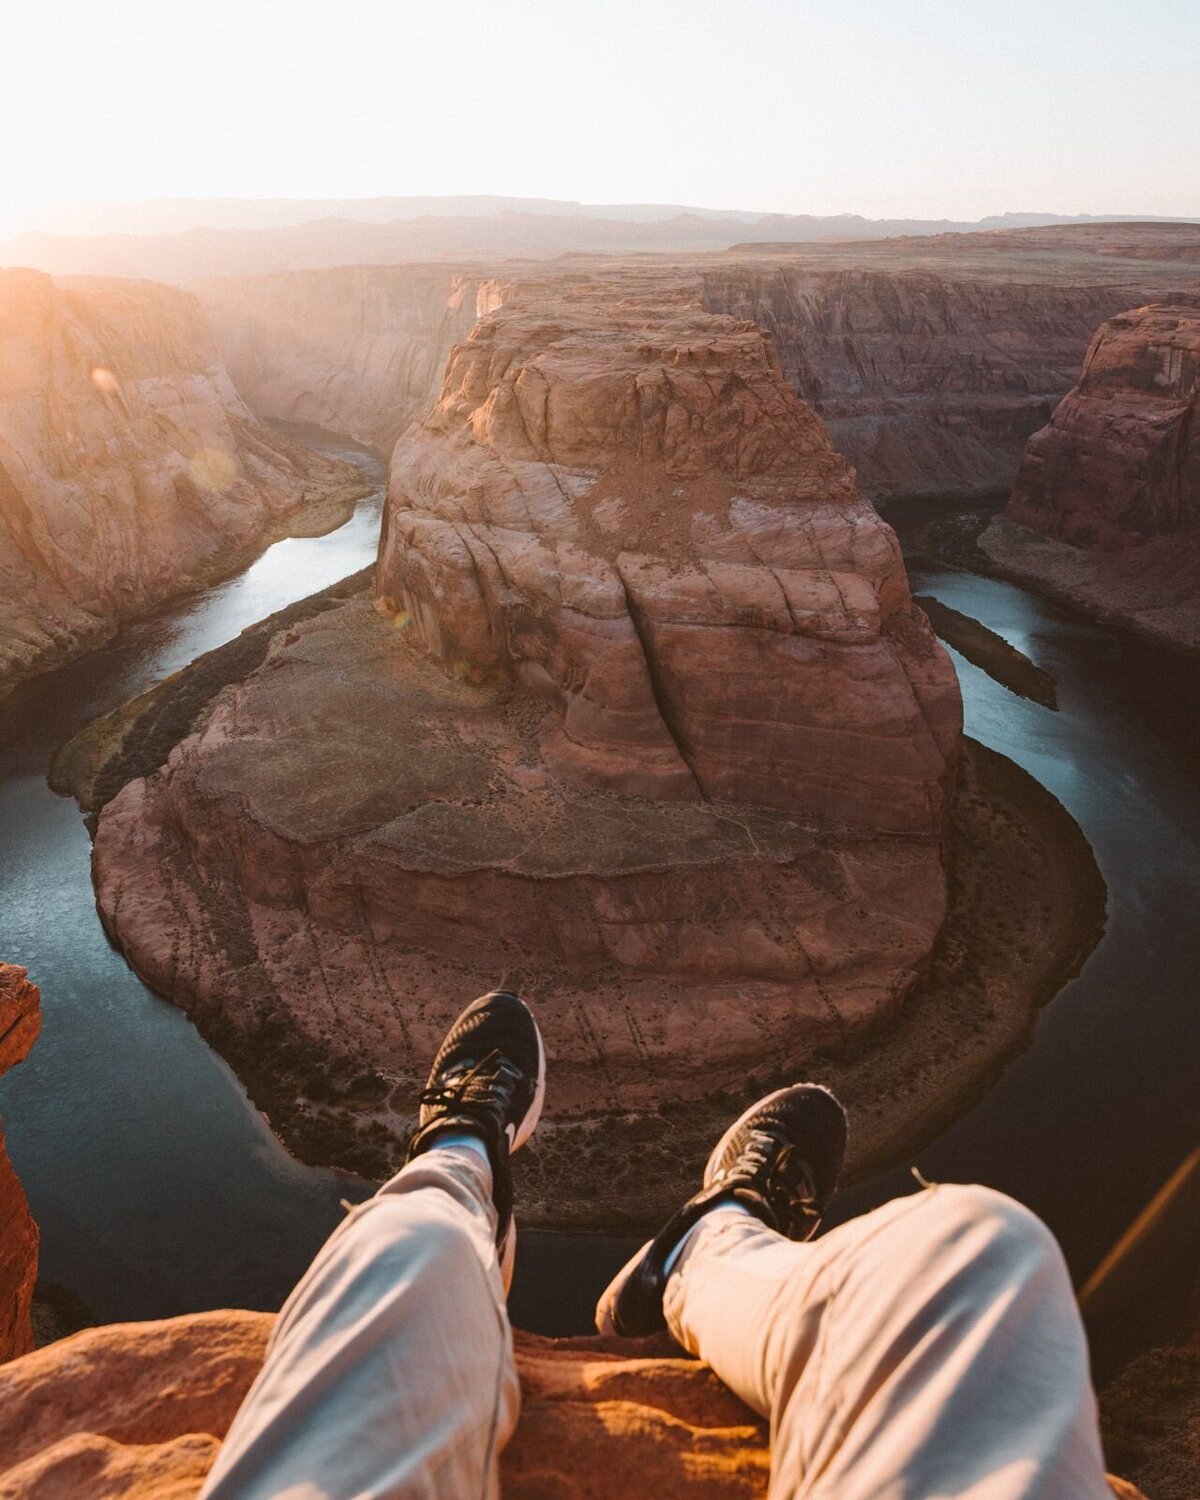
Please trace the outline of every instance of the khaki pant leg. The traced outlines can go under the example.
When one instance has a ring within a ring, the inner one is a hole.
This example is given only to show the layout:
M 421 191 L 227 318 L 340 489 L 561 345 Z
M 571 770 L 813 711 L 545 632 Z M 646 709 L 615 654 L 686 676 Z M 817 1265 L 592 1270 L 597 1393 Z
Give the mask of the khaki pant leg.
M 353 1210 L 320 1252 L 282 1310 L 261 1372 L 234 1421 L 202 1494 L 205 1500 L 492 1500 L 499 1494 L 497 1458 L 517 1419 L 519 1390 L 494 1235 L 495 1223 L 487 1167 L 468 1150 L 431 1150 L 406 1167 L 372 1199 Z
M 772 1424 L 771 1500 L 1108 1500 L 1084 1338 L 1063 1259 L 1049 1231 L 1022 1206 L 986 1188 L 944 1185 L 888 1204 L 806 1245 L 792 1244 L 746 1218 L 719 1216 L 696 1232 L 668 1286 L 666 1306 L 672 1332 Z

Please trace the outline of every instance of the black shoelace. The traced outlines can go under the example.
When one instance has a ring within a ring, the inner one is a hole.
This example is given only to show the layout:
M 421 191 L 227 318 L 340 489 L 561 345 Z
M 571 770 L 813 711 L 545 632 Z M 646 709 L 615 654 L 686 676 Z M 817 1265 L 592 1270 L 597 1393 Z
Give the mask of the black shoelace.
M 482 1110 L 492 1115 L 506 1116 L 511 1109 L 515 1092 L 524 1075 L 499 1049 L 494 1049 L 477 1062 L 463 1064 L 442 1076 L 437 1083 L 425 1088 L 418 1097 L 422 1107 L 442 1107 L 474 1113 Z
M 754 1187 L 767 1202 L 780 1227 L 791 1227 L 799 1220 L 814 1220 L 820 1217 L 815 1183 L 809 1163 L 796 1146 L 779 1131 L 768 1125 L 761 1125 L 750 1132 L 749 1138 L 739 1153 L 740 1162 L 752 1177 Z

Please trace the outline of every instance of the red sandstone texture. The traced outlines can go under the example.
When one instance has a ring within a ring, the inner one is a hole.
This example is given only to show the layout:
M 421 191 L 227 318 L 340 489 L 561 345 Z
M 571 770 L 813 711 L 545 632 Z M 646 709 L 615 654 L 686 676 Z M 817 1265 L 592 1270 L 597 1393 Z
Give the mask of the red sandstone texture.
M 756 321 L 774 340 L 785 374 L 803 400 L 825 418 L 837 449 L 856 467 L 861 491 L 873 502 L 932 495 L 963 498 L 1007 492 L 1014 480 L 1025 444 L 1072 385 L 1097 324 L 1137 302 L 1200 289 L 1195 226 L 1125 225 L 816 245 L 745 246 L 722 256 L 644 257 L 635 272 L 670 295 L 684 287 L 710 311 Z M 445 358 L 482 313 L 547 274 L 545 266 L 494 259 L 468 264 L 353 265 L 206 281 L 196 284 L 238 388 L 257 413 L 319 423 L 386 450 L 436 395 Z M 579 275 L 628 281 L 630 265 L 582 262 Z
M 408 1123 L 412 1087 L 463 998 L 504 979 L 536 1000 L 554 1062 L 553 1119 L 658 1107 L 664 1097 L 740 1087 L 754 1071 L 788 1068 L 889 1016 L 923 968 L 945 913 L 942 819 L 960 744 L 960 700 L 952 667 L 910 597 L 895 537 L 862 500 L 819 419 L 794 396 L 762 331 L 634 282 L 546 285 L 489 313 L 449 360 L 440 400 L 395 450 L 375 608 L 355 602 L 278 637 L 263 668 L 227 693 L 157 775 L 130 783 L 102 812 L 94 850 L 98 899 L 106 925 L 142 975 L 188 1008 L 239 1061 L 298 1046 L 324 1080 L 382 1074 L 395 1098 L 348 1104 L 397 1137 Z
M 218 356 L 197 301 L 184 292 L 143 282 L 83 281 L 67 288 L 34 271 L 0 271 L 0 692 L 18 676 L 103 638 L 117 622 L 235 563 L 254 544 L 280 531 L 306 503 L 346 489 L 353 472 L 281 439 L 261 425 L 239 398 Z
M 1073 380 L 1096 323 L 1128 303 L 1126 288 L 1097 285 L 1053 285 L 916 270 L 858 269 L 833 272 L 783 262 L 767 269 L 745 264 L 704 274 L 703 295 L 707 307 L 758 322 L 773 338 L 788 377 L 802 399 L 821 413 L 837 449 L 854 464 L 862 491 L 875 502 L 918 496 L 989 496 L 1009 488 L 1029 434 L 1042 425 Z
M 1006 513 L 980 538 L 980 546 L 999 566 L 1111 621 L 1127 624 L 1159 643 L 1200 651 L 1200 302 L 1193 305 L 1154 305 L 1127 312 L 1103 325 L 1092 341 L 1079 382 L 1054 412 L 1051 422 L 1032 438 Z
M 1056 409 L 1049 424 L 1031 438 L 1007 511 L 1011 519 L 1079 547 L 1121 550 L 1167 535 L 1179 537 L 1200 528 L 1200 305 L 1190 306 L 1153 305 L 1124 313 L 1103 325 L 1092 340 L 1077 384 Z
M 164 1321 L 93 1328 L 0 1369 L 0 1500 L 193 1500 L 261 1360 L 272 1320 L 268 1314 L 218 1311 Z M 651 1493 L 665 1500 L 749 1500 L 766 1495 L 769 1471 L 768 1437 L 764 1425 L 698 1362 L 655 1353 L 615 1340 L 585 1339 L 553 1341 L 516 1334 L 516 1348 L 523 1395 L 521 1422 L 501 1461 L 504 1500 L 624 1500 Z M 1142 1500 L 1139 1490 L 1115 1479 L 1111 1487 L 1120 1500 Z
M 20 1183 L 5 1150 L 3 1133 L 0 1129 L 0 1362 L 26 1353 L 34 1347 L 30 1311 L 37 1270 L 39 1236 Z M 0 1075 L 26 1058 L 40 1031 L 40 998 L 38 989 L 27 980 L 24 968 L 0 963 Z

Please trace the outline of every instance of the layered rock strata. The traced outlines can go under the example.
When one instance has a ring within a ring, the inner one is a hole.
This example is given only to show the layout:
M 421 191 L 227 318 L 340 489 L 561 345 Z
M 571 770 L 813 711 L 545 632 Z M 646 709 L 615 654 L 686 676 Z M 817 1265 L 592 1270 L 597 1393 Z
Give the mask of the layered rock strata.
M 843 246 L 765 265 L 761 256 L 702 263 L 645 262 L 636 274 L 657 284 L 660 296 L 695 295 L 710 311 L 756 322 L 768 333 L 800 398 L 824 417 L 837 448 L 856 468 L 865 496 L 878 503 L 916 495 L 964 498 L 1002 494 L 1012 485 L 1026 441 L 1071 386 L 1096 325 L 1136 299 L 1130 285 L 1105 285 L 1086 264 L 1077 265 L 1074 285 L 1049 281 L 1041 264 L 1022 275 L 1019 254 L 959 269 L 953 257 L 886 255 L 863 247 L 856 267 Z M 405 265 L 297 271 L 196 284 L 237 387 L 256 412 L 267 417 L 320 424 L 388 452 L 403 429 L 436 397 L 446 357 L 484 312 L 546 273 L 535 267 Z M 632 271 L 615 267 L 587 274 L 626 284 Z
M 220 1311 L 162 1321 L 97 1328 L 52 1345 L 0 1370 L 0 1500 L 170 1500 L 194 1500 L 261 1361 L 272 1320 L 268 1314 Z M 517 1333 L 515 1343 L 523 1395 L 520 1425 L 502 1457 L 501 1480 L 505 1500 L 627 1500 L 630 1495 L 654 1493 L 664 1500 L 750 1500 L 767 1495 L 769 1463 L 766 1426 L 721 1385 L 706 1366 L 649 1346 L 594 1339 L 549 1341 Z M 1123 1500 L 1142 1500 L 1139 1490 L 1113 1479 L 1112 1492 Z
M 1153 305 L 1126 312 L 1102 325 L 1091 342 L 1077 383 L 1055 410 L 1051 421 L 1031 438 L 1006 512 L 1011 519 L 1078 547 L 1123 550 L 1162 536 L 1180 537 L 1200 529 L 1200 300 L 1193 306 Z
M 26 1353 L 34 1347 L 30 1316 L 37 1273 L 39 1237 L 23 1190 L 5 1150 L 3 1132 L 0 1128 L 0 1362 Z M 0 1075 L 26 1058 L 40 1031 L 40 995 L 36 987 L 28 982 L 24 968 L 0 963 Z
M 960 700 L 951 664 L 911 601 L 895 537 L 858 495 L 820 420 L 796 399 L 759 328 L 707 313 L 692 300 L 600 285 L 513 298 L 482 320 L 449 361 L 439 401 L 396 448 L 373 607 L 359 600 L 278 636 L 261 670 L 224 694 L 157 775 L 131 782 L 102 811 L 94 850 L 99 903 L 106 924 L 143 977 L 193 1011 L 216 1042 L 242 1055 L 269 1044 L 323 1096 L 349 1102 L 394 1148 L 408 1123 L 413 1089 L 454 1011 L 487 983 L 517 984 L 537 1002 L 555 1067 L 551 1110 L 561 1123 L 732 1089 L 863 1033 L 893 1011 L 924 967 L 946 910 L 941 830 L 960 742 Z
M 864 494 L 877 503 L 914 496 L 987 497 L 1009 490 L 1028 437 L 1046 422 L 1055 404 L 1070 387 L 1097 323 L 1128 303 L 1128 288 L 1097 285 L 1068 286 L 940 274 L 917 270 L 859 269 L 832 272 L 783 263 L 766 269 L 747 264 L 704 274 L 704 303 L 714 310 L 757 321 L 772 337 L 786 373 L 801 398 L 821 414 L 839 451 L 855 466 Z
M 1091 344 L 1078 382 L 1030 442 L 1004 518 L 981 537 L 981 547 L 996 563 L 1108 618 L 1129 623 L 1164 643 L 1200 648 L 1200 300 L 1194 304 L 1153 305 L 1123 313 L 1101 326 Z
M 87 282 L 61 287 L 39 272 L 0 270 L 0 692 L 18 676 L 103 638 L 116 622 L 237 564 L 249 551 L 291 528 L 314 525 L 316 501 L 344 509 L 361 485 L 353 471 L 284 440 L 260 424 L 241 401 L 220 361 L 198 304 L 189 294 L 147 283 Z M 327 507 L 319 524 L 333 523 Z
M 323 270 L 300 270 L 268 276 L 206 280 L 195 287 L 210 320 L 220 351 L 240 392 L 260 416 L 298 423 L 310 423 L 351 436 L 382 453 L 389 453 L 401 432 L 436 396 L 450 347 L 465 336 L 498 293 L 486 274 L 468 269 L 428 266 L 375 267 L 355 265 Z

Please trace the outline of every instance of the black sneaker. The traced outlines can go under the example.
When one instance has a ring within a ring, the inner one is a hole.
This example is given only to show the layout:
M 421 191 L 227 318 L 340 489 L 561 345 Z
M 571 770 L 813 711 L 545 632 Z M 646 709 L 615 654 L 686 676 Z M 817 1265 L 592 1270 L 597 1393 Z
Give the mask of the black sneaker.
M 448 1131 L 466 1131 L 479 1136 L 485 1143 L 493 1174 L 493 1197 L 498 1215 L 497 1238 L 506 1285 L 510 1278 L 515 1245 L 510 1158 L 532 1135 L 543 1108 L 546 1070 L 544 1044 L 531 1011 L 515 994 L 496 990 L 473 1001 L 453 1024 L 436 1056 L 426 1086 L 420 1096 L 419 1124 L 408 1146 L 407 1161 L 436 1145 L 438 1136 Z
M 791 1240 L 802 1241 L 812 1237 L 835 1190 L 845 1154 L 847 1127 L 845 1112 L 833 1093 L 817 1085 L 799 1084 L 774 1091 L 747 1109 L 723 1135 L 707 1161 L 702 1187 L 624 1267 L 601 1296 L 596 1313 L 596 1326 L 601 1333 L 640 1338 L 665 1329 L 662 1301 L 666 1282 L 665 1263 L 684 1236 L 705 1213 L 721 1202 L 739 1202 L 764 1223 Z

